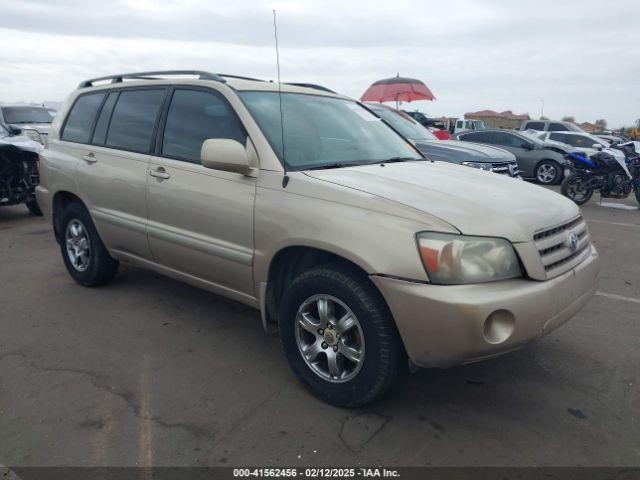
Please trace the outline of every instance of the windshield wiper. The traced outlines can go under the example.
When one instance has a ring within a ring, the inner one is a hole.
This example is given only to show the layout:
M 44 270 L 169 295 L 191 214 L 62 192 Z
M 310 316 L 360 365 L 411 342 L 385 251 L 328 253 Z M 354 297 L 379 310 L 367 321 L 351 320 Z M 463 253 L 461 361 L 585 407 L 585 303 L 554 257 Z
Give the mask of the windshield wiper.
M 401 157 L 397 156 L 399 157 L 392 157 L 384 160 L 380 160 L 373 162 L 370 163 L 373 164 L 380 164 L 395 163 L 399 163 L 403 162 L 410 161 L 424 160 L 424 158 L 406 157 Z
M 351 166 L 356 166 L 359 164 L 348 164 L 337 162 L 335 163 L 325 164 L 307 168 L 306 170 L 313 170 L 330 169 L 341 168 Z

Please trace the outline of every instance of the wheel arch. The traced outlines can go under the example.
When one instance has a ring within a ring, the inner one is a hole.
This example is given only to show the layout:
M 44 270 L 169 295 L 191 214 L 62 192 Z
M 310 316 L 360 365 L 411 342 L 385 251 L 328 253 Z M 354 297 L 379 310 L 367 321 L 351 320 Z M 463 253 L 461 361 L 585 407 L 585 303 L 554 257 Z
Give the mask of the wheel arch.
M 289 245 L 278 250 L 272 258 L 268 265 L 266 288 L 262 295 L 261 302 L 263 306 L 263 321 L 265 325 L 276 322 L 279 302 L 288 284 L 290 284 L 297 275 L 314 267 L 325 265 L 339 265 L 360 275 L 368 281 L 369 274 L 365 267 L 335 252 L 326 249 L 304 245 Z M 373 287 L 379 291 L 371 281 Z
M 75 194 L 69 191 L 61 190 L 54 194 L 52 201 L 52 221 L 56 240 L 59 242 L 62 227 L 60 224 L 62 211 L 66 208 L 66 206 L 72 203 L 79 203 L 86 208 L 86 206 L 82 200 Z

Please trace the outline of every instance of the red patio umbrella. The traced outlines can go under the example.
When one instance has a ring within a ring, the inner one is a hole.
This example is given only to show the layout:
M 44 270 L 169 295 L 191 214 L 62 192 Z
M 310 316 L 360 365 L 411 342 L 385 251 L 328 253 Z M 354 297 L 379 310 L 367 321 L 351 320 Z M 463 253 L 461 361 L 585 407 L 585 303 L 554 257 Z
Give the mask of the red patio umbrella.
M 421 81 L 413 78 L 400 77 L 399 74 L 395 77 L 379 80 L 373 83 L 365 92 L 361 97 L 361 101 L 378 102 L 382 103 L 395 100 L 397 108 L 398 101 L 404 101 L 409 102 L 417 100 L 435 100 L 435 97 L 428 87 Z

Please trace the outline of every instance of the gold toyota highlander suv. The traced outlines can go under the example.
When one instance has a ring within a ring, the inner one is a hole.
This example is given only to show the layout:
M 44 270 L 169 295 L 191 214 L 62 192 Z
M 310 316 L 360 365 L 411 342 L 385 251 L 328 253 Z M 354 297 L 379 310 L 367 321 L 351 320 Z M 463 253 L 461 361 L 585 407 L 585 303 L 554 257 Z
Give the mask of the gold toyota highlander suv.
M 92 287 L 113 279 L 120 260 L 133 262 L 259 309 L 265 329 L 277 326 L 285 354 L 294 372 L 315 395 L 332 404 L 351 407 L 364 405 L 388 390 L 405 360 L 422 367 L 444 367 L 472 362 L 511 351 L 555 329 L 578 312 L 596 290 L 599 260 L 578 207 L 566 198 L 537 186 L 475 169 L 425 159 L 410 142 L 358 102 L 311 84 L 281 84 L 208 72 L 174 71 L 119 75 L 82 82 L 55 119 L 40 161 L 39 204 L 52 222 L 66 268 L 78 283 Z

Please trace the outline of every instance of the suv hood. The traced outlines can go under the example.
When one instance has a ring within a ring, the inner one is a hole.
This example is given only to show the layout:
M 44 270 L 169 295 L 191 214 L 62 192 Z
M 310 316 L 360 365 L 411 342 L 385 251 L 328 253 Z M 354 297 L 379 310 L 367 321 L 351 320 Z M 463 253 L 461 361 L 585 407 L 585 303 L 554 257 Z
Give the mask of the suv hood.
M 383 168 L 379 164 L 327 170 L 306 171 L 306 176 L 365 192 L 402 204 L 438 218 L 450 224 L 462 233 L 468 235 L 503 237 L 513 242 L 531 242 L 536 231 L 554 226 L 577 217 L 580 212 L 578 207 L 570 200 L 554 192 L 538 186 L 504 176 L 444 162 L 413 161 L 385 164 Z
M 422 153 L 426 155 L 433 154 L 444 157 L 449 161 L 461 162 L 463 161 L 486 162 L 515 162 L 516 158 L 513 154 L 505 150 L 495 147 L 475 143 L 452 140 L 446 142 L 433 140 L 434 141 L 420 141 L 416 143 L 416 147 Z

